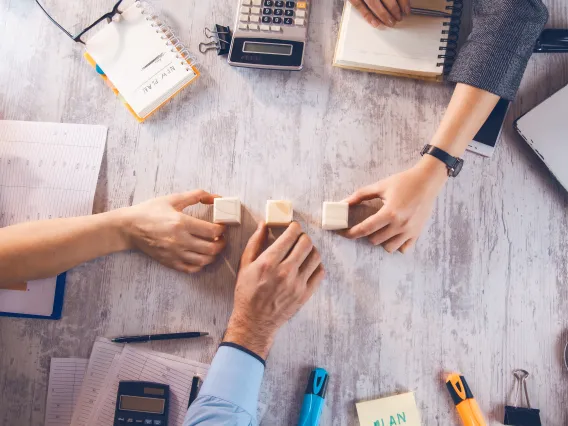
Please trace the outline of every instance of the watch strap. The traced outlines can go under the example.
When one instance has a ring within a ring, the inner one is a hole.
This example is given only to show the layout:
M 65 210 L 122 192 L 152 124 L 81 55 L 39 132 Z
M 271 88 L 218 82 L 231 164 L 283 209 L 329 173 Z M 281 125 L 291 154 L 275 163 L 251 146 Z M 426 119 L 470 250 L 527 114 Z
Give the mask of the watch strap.
M 445 151 L 433 145 L 428 144 L 423 147 L 421 154 L 422 156 L 426 154 L 431 155 L 443 162 L 446 166 L 448 170 L 448 174 L 450 177 L 454 177 L 458 175 L 463 165 L 463 160 L 459 158 L 455 157 L 451 155 Z

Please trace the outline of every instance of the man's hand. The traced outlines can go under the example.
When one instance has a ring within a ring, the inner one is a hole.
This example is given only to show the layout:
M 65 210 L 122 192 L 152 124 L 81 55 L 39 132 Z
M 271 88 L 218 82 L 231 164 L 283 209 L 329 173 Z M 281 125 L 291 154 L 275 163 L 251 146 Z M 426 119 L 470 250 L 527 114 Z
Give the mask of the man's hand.
M 448 177 L 445 165 L 437 159 L 426 155 L 415 167 L 358 190 L 344 201 L 352 205 L 359 204 L 364 201 L 379 198 L 383 200 L 383 207 L 375 214 L 348 230 L 341 233 L 345 237 L 352 239 L 367 237 L 373 245 L 382 245 L 387 252 L 392 253 L 397 250 L 403 253 L 415 243 L 431 213 L 436 198 Z
M 390 27 L 394 26 L 397 21 L 401 21 L 404 14 L 410 14 L 410 0 L 349 0 L 351 3 L 373 27 L 377 28 L 382 24 Z
M 264 223 L 260 223 L 256 231 L 250 239 L 243 253 L 235 291 L 234 309 L 223 341 L 237 343 L 265 359 L 272 345 L 277 330 L 303 306 L 315 291 L 325 275 L 319 253 L 314 247 L 310 238 L 302 232 L 301 226 L 294 221 L 279 238 L 265 251 L 261 253 L 267 237 L 268 229 Z
M 164 265 L 182 272 L 191 273 L 198 272 L 205 266 L 213 262 L 216 256 L 226 245 L 222 235 L 225 230 L 224 226 L 197 219 L 182 212 L 184 208 L 198 203 L 213 204 L 214 196 L 202 190 L 197 190 L 153 199 L 131 207 L 120 210 L 122 221 L 122 230 L 128 248 L 139 250 L 154 258 Z

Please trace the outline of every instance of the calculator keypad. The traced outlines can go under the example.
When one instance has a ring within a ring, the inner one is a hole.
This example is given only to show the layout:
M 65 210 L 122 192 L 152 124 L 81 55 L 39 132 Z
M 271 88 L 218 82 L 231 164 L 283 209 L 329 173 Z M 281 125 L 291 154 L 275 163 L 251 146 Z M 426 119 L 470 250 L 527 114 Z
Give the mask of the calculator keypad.
M 286 27 L 304 27 L 306 23 L 308 2 L 304 1 L 264 0 L 241 0 L 238 28 L 241 30 L 260 31 L 277 32 L 282 32 L 282 24 Z

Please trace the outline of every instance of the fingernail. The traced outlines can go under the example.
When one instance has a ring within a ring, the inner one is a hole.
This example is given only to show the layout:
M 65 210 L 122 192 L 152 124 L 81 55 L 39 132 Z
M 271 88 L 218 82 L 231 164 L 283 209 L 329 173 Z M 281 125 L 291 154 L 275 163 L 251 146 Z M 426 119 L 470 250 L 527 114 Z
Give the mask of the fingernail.
M 375 19 L 374 18 L 371 22 L 371 25 L 376 28 L 380 25 L 379 21 Z
M 410 15 L 411 13 L 411 8 L 410 6 L 406 6 L 405 9 L 405 11 L 406 15 Z
M 388 19 L 388 23 L 390 26 L 394 26 L 395 24 L 395 22 L 390 18 Z

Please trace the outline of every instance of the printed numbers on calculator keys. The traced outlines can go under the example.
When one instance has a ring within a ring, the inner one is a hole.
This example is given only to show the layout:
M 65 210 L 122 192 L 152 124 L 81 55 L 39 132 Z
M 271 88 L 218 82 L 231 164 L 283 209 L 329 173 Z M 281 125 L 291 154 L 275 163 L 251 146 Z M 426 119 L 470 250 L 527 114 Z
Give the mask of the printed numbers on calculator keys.
M 289 26 L 304 27 L 307 14 L 307 1 L 264 0 L 241 0 L 240 16 L 238 28 L 243 30 L 281 32 L 283 28 L 279 25 Z

